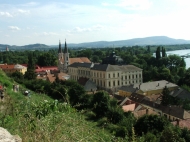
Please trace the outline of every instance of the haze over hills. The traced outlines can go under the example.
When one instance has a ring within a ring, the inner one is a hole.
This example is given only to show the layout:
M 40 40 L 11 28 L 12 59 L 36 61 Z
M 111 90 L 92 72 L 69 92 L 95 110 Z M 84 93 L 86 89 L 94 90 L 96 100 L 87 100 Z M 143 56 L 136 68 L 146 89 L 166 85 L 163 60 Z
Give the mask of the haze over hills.
M 81 43 L 77 44 L 67 43 L 68 47 L 73 48 L 83 47 L 84 48 L 93 48 L 100 47 L 98 48 L 105 47 L 114 47 L 131 46 L 140 45 L 138 46 L 153 45 L 167 45 L 184 44 L 190 44 L 190 40 L 177 39 L 171 38 L 164 36 L 151 36 L 153 37 L 137 38 L 125 40 L 111 41 L 103 41 L 91 42 Z M 33 44 L 21 46 L 12 45 L 0 44 L 0 48 L 1 50 L 5 50 L 7 45 L 10 50 L 41 50 L 53 48 L 58 48 L 58 44 L 56 45 L 35 44 Z M 62 47 L 64 47 L 64 43 L 62 43 Z

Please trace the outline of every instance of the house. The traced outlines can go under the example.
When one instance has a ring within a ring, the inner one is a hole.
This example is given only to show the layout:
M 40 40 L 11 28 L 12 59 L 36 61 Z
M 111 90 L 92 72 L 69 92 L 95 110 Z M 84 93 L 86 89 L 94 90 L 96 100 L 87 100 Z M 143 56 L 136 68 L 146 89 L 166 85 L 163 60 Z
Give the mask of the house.
M 67 74 L 62 72 L 60 73 L 50 74 L 49 72 L 47 75 L 47 79 L 46 80 L 52 83 L 55 81 L 56 77 L 60 80 L 67 80 L 71 77 Z
M 171 121 L 178 120 L 183 120 L 190 119 L 190 113 L 182 108 L 178 106 L 171 106 L 173 105 L 168 106 L 164 106 L 160 104 L 159 104 L 155 101 L 149 101 L 151 100 L 147 97 L 141 94 L 134 93 L 128 98 L 131 100 L 137 103 L 138 103 L 144 107 L 145 107 L 147 112 L 149 111 L 153 111 L 161 116 L 164 116 Z
M 172 83 L 165 80 L 161 80 L 159 81 L 155 81 L 143 83 L 137 83 L 132 85 L 124 86 L 120 87 L 119 90 L 119 95 L 124 96 L 129 96 L 134 92 L 148 96 L 152 95 L 153 94 L 158 94 L 162 93 L 163 90 L 165 86 L 171 91 L 177 89 L 178 87 L 178 85 Z
M 25 74 L 26 70 L 27 72 L 27 67 L 24 66 L 19 64 L 14 64 L 10 65 L 4 64 L 0 64 L 0 68 L 6 73 L 12 73 L 16 72 L 16 71 L 21 73 L 24 74 Z
M 97 86 L 99 88 L 114 92 L 120 87 L 124 85 L 127 85 L 137 83 L 141 84 L 143 80 L 142 75 L 142 69 L 139 68 L 133 65 L 115 65 L 105 64 L 85 63 L 74 63 L 68 66 L 68 74 L 70 75 L 70 79 L 72 79 L 77 81 L 80 77 L 84 77 L 89 79 L 94 82 Z
M 96 92 L 97 88 L 96 84 L 87 78 L 85 78 L 81 77 L 80 79 L 79 77 L 78 83 L 84 87 L 85 91 L 89 93 L 93 93 Z
M 171 122 L 174 126 L 179 126 L 181 128 L 186 128 L 190 130 L 190 119 L 185 119 L 187 120 L 178 120 Z
M 182 88 L 179 87 L 177 88 L 176 89 L 171 91 L 170 94 L 171 96 L 181 98 L 179 99 L 186 100 L 190 100 L 190 92 Z

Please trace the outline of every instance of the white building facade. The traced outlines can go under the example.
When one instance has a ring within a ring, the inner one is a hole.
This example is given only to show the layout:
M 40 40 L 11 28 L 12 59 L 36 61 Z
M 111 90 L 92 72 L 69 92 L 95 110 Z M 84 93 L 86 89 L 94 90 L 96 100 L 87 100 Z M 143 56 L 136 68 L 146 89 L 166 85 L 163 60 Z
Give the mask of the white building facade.
M 68 74 L 70 75 L 70 79 L 78 81 L 77 80 L 81 77 L 87 78 L 94 82 L 97 86 L 98 87 L 104 89 L 116 89 L 124 85 L 129 85 L 143 82 L 142 69 L 139 68 L 133 65 L 116 65 L 104 64 L 84 63 L 74 63 L 69 66 L 68 67 Z

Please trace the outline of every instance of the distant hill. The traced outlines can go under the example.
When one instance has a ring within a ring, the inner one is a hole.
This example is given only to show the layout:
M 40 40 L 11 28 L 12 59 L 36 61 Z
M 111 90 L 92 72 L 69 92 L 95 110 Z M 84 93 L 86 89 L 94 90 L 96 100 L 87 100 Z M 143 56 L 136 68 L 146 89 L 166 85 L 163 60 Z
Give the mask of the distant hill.
M 137 45 L 141 46 L 148 45 L 166 45 L 183 44 L 190 44 L 190 41 L 188 40 L 179 39 L 175 39 L 164 36 L 152 36 L 154 37 L 137 38 L 125 40 L 113 41 L 107 42 L 109 41 L 103 41 L 91 42 L 75 44 L 68 44 L 68 46 L 73 47 L 114 47 L 129 46 L 133 46 Z
M 0 44 L 0 50 L 2 51 L 6 50 L 6 46 L 7 48 L 8 46 L 9 50 L 43 50 L 51 48 L 50 46 L 43 44 L 33 44 L 21 46 L 11 45 L 4 44 Z
M 164 36 L 151 36 L 153 37 L 137 38 L 125 40 L 111 41 L 103 41 L 91 42 L 81 43 L 77 44 L 67 43 L 68 47 L 73 48 L 94 48 L 99 47 L 97 48 L 106 47 L 114 47 L 131 46 L 140 45 L 138 46 L 153 45 L 168 45 L 185 44 L 190 44 L 190 42 L 189 40 L 177 39 L 171 38 Z M 46 50 L 52 48 L 58 48 L 58 44 L 56 45 L 35 44 L 21 46 L 11 45 L 13 46 L 8 45 L 4 44 L 0 44 L 0 50 L 5 50 L 7 46 L 8 46 L 9 50 Z M 64 44 L 62 44 L 62 47 L 64 47 Z

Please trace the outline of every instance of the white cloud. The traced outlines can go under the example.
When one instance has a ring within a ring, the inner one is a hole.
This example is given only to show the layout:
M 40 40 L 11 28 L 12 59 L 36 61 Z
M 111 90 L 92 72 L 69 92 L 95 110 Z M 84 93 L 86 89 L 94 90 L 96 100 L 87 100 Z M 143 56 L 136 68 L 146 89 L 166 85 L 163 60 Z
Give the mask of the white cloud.
M 43 35 L 48 36 L 53 36 L 60 35 L 58 33 L 50 32 L 43 32 Z
M 10 17 L 14 17 L 8 12 L 0 12 L 0 16 Z
M 23 4 L 20 6 L 27 6 L 25 7 L 31 6 L 35 6 L 39 4 L 40 3 L 34 2 L 31 2 Z
M 18 9 L 18 12 L 24 14 L 29 14 L 30 12 L 31 11 L 27 10 Z
M 153 4 L 148 0 L 122 0 L 121 2 L 116 5 L 130 10 L 142 10 L 150 8 L 150 6 Z
M 66 31 L 70 33 L 75 32 L 87 32 L 98 31 L 104 28 L 104 26 L 97 24 L 99 25 L 95 25 L 91 27 L 85 28 L 75 27 L 75 28 L 71 30 L 68 30 Z
M 5 35 L 5 37 L 10 37 L 10 35 Z
M 60 35 L 60 34 L 53 32 L 43 32 L 41 33 L 35 33 L 36 36 L 56 36 Z
M 142 10 L 149 9 L 151 7 L 152 3 L 148 0 L 122 0 L 117 3 L 107 3 L 105 2 L 101 4 L 104 6 L 115 6 L 124 8 L 128 10 Z
M 8 26 L 9 30 L 16 31 L 20 30 L 20 28 L 16 26 L 9 26 L 9 28 Z

